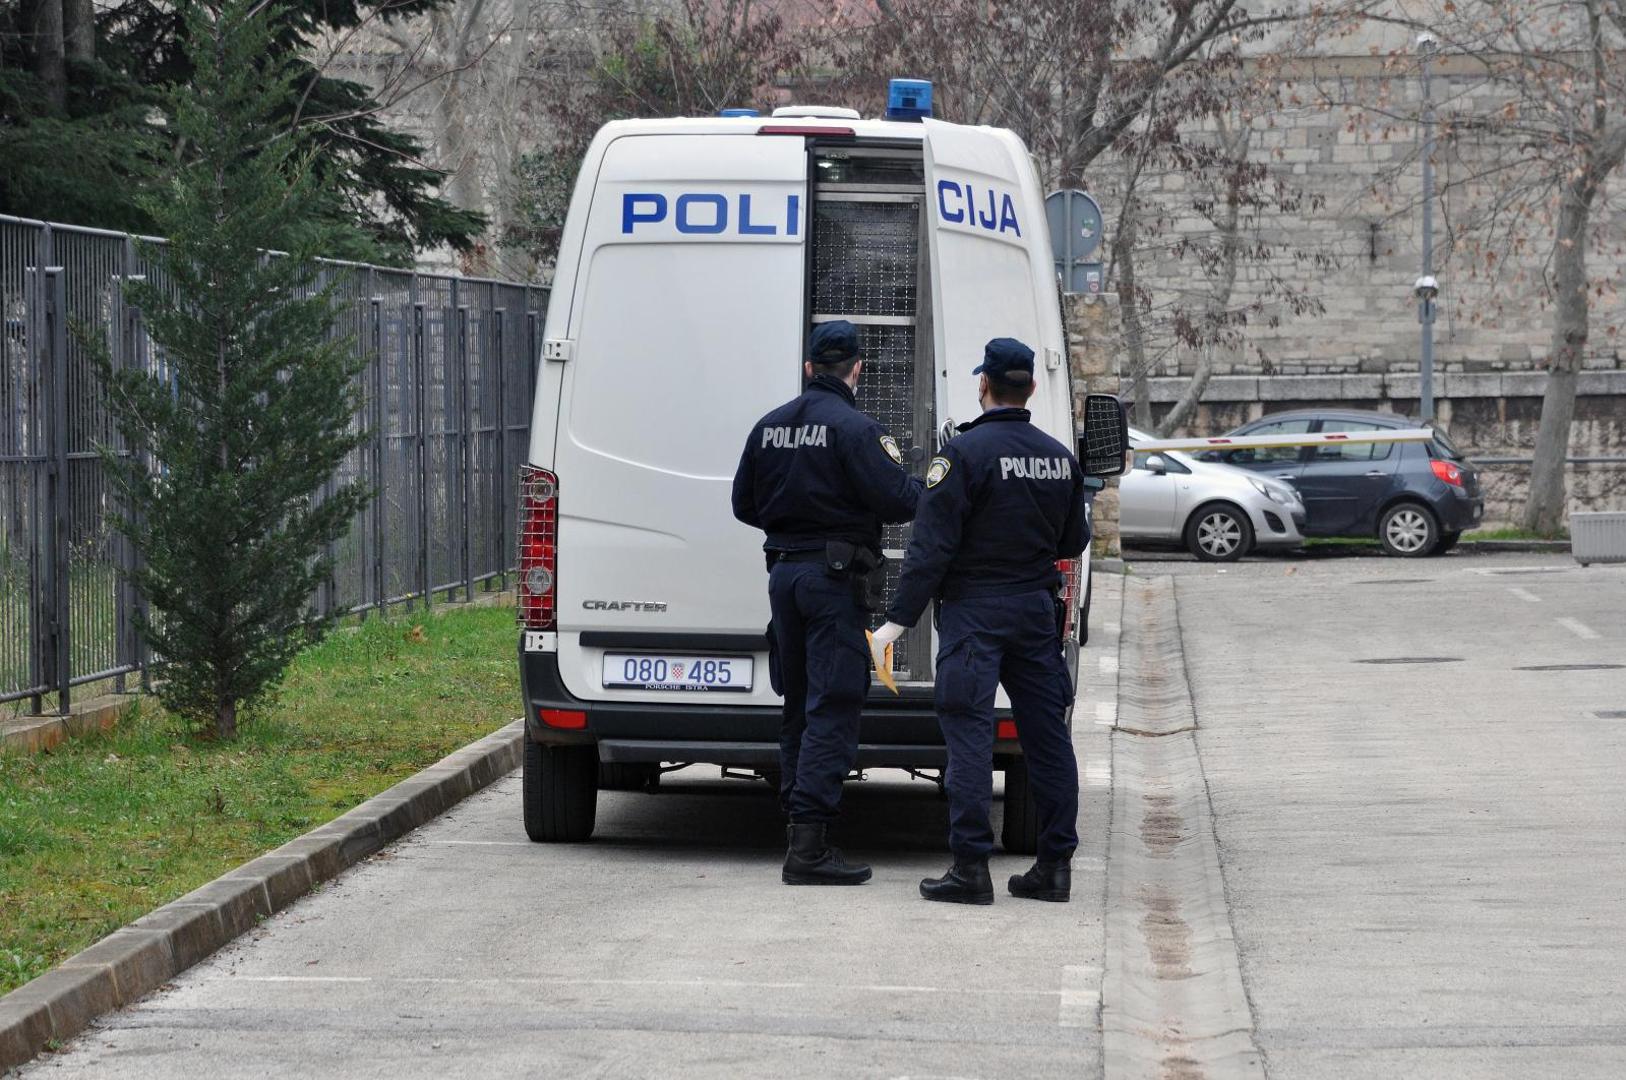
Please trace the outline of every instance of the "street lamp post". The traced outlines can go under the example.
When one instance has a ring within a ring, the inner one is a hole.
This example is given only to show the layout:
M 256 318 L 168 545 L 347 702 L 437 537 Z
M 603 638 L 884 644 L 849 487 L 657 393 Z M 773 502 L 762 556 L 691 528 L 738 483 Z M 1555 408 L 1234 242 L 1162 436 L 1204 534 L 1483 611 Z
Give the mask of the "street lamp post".
M 1422 224 L 1421 271 L 1413 290 L 1418 299 L 1421 334 L 1419 401 L 1420 420 L 1427 421 L 1434 417 L 1433 374 L 1433 333 L 1435 318 L 1435 299 L 1438 289 L 1433 273 L 1434 131 L 1435 117 L 1431 95 L 1430 62 L 1437 46 L 1434 36 L 1424 33 L 1417 37 L 1416 46 L 1421 56 L 1421 73 L 1423 108 L 1422 121 Z

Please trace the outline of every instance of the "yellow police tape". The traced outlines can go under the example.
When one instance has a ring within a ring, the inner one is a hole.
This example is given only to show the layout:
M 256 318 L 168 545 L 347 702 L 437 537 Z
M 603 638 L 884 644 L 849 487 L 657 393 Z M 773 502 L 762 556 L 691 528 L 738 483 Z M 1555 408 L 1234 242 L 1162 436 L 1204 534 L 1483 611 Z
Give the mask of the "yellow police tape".
M 883 651 L 877 651 L 873 632 L 866 631 L 872 661 L 881 683 L 895 695 L 899 693 L 893 674 L 894 654 L 894 643 L 887 643 Z

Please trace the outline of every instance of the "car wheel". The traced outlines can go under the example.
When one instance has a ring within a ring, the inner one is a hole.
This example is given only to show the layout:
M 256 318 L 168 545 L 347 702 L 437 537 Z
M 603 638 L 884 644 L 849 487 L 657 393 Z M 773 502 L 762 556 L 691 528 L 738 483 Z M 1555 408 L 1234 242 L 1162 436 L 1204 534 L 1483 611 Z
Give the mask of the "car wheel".
M 1251 550 L 1254 540 L 1253 528 L 1246 515 L 1236 507 L 1226 504 L 1212 504 L 1197 509 L 1188 521 L 1185 532 L 1185 545 L 1201 561 L 1227 562 L 1236 561 Z
M 1433 554 L 1438 555 L 1444 554 L 1456 546 L 1462 534 L 1461 531 L 1449 531 L 1442 533 L 1439 540 L 1434 547 Z
M 1005 773 L 1001 843 L 1006 853 L 1029 855 L 1037 853 L 1039 833 L 1038 816 L 1033 799 L 1027 764 L 1023 756 L 1009 758 Z
M 524 825 L 528 837 L 534 842 L 579 842 L 590 838 L 595 824 L 598 766 L 596 748 L 592 746 L 547 746 L 525 739 L 522 763 L 522 801 Z
M 598 790 L 634 791 L 654 790 L 660 782 L 660 769 L 656 764 L 601 762 L 598 767 Z
M 1082 607 L 1077 617 L 1079 621 L 1078 630 L 1078 640 L 1080 646 L 1087 645 L 1089 638 L 1089 619 L 1093 597 L 1093 567 L 1085 576 L 1085 592 Z
M 1386 510 L 1380 519 L 1377 531 L 1378 540 L 1388 554 L 1399 557 L 1418 557 L 1433 554 L 1440 537 L 1440 531 L 1433 513 L 1426 507 L 1416 502 L 1400 502 Z

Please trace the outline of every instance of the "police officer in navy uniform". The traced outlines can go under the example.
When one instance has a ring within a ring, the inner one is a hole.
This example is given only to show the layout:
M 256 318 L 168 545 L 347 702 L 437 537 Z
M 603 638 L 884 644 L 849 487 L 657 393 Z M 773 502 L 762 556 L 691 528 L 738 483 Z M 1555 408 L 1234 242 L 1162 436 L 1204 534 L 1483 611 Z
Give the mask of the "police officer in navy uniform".
M 898 446 L 877 421 L 857 409 L 854 391 L 861 372 L 856 328 L 845 320 L 817 324 L 809 336 L 805 392 L 758 421 L 749 435 L 732 487 L 735 518 L 765 531 L 773 641 L 784 702 L 781 735 L 781 803 L 789 814 L 788 852 L 781 880 L 796 885 L 857 885 L 871 878 L 869 866 L 849 863 L 827 841 L 827 829 L 838 813 L 842 786 L 856 759 L 860 715 L 870 680 L 865 593 L 866 576 L 881 566 L 881 525 L 911 520 L 922 490 L 922 481 L 904 469 Z
M 1058 617 L 1059 559 L 1080 556 L 1090 538 L 1082 469 L 1067 447 L 1033 425 L 1025 405 L 1034 390 L 1034 352 L 1015 339 L 1001 338 L 988 342 L 978 374 L 982 416 L 963 426 L 932 463 L 896 594 L 875 644 L 881 649 L 919 619 L 931 599 L 940 601 L 935 705 L 947 747 L 952 867 L 940 878 L 921 881 L 921 894 L 929 900 L 989 905 L 995 897 L 987 863 L 993 846 L 991 811 L 996 685 L 1003 685 L 1010 697 L 1041 827 L 1036 864 L 1008 882 L 1014 896 L 1054 901 L 1070 898 L 1070 860 L 1077 843 L 1078 770 L 1065 717 L 1075 691 L 1065 664 Z

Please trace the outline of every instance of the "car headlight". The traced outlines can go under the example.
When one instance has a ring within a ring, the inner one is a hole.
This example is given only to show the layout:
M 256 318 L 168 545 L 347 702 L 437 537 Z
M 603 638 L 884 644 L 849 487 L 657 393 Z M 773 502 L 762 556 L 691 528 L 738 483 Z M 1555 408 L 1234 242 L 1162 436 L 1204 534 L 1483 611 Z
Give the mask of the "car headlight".
M 1249 481 L 1257 491 L 1279 505 L 1290 506 L 1296 502 L 1296 493 L 1291 489 L 1279 484 L 1268 483 L 1255 477 L 1249 476 Z

